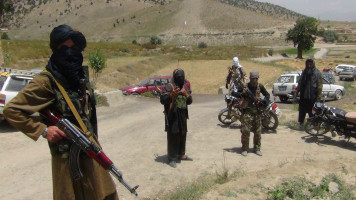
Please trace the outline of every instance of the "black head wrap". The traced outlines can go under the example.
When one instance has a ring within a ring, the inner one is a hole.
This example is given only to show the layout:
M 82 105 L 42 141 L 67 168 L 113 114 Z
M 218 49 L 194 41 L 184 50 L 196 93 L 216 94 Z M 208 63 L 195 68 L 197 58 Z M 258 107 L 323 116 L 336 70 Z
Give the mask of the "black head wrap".
M 46 65 L 46 69 L 52 73 L 56 78 L 65 79 L 65 83 L 66 81 L 71 89 L 77 90 L 80 86 L 80 80 L 85 78 L 83 68 L 82 69 L 83 57 L 82 52 L 86 46 L 86 41 L 85 37 L 82 33 L 78 31 L 74 31 L 70 26 L 63 24 L 53 29 L 50 35 L 50 46 L 53 52 L 53 53 L 47 66 Z M 72 47 L 64 46 L 58 48 L 59 45 L 68 40 L 70 39 L 76 44 Z
M 183 70 L 178 68 L 179 69 L 175 69 L 173 73 L 173 78 L 172 78 L 174 83 L 180 88 L 183 88 L 184 84 L 185 74 Z
M 58 46 L 59 45 L 69 39 L 73 39 L 72 40 L 77 47 L 82 51 L 85 49 L 86 45 L 86 39 L 84 35 L 80 32 L 79 31 L 75 31 L 69 26 L 65 24 L 61 25 L 60 25 L 54 28 L 50 34 L 50 48 L 51 48 L 53 52 Z

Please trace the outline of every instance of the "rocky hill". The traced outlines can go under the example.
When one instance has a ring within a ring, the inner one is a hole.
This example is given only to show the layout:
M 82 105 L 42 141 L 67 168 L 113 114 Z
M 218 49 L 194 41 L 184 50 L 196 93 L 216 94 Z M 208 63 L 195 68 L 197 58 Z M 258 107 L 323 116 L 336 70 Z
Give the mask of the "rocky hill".
M 65 23 L 82 31 L 91 41 L 124 41 L 129 42 L 133 40 L 144 42 L 152 35 L 156 35 L 162 38 L 164 43 L 187 44 L 192 44 L 203 42 L 210 44 L 229 44 L 233 43 L 246 44 L 270 41 L 274 43 L 278 41 L 283 41 L 285 31 L 302 15 L 276 5 L 249 0 L 96 0 L 25 0 L 13 0 L 14 10 L 11 17 L 9 17 L 10 37 L 16 39 L 47 39 L 49 33 L 55 26 Z

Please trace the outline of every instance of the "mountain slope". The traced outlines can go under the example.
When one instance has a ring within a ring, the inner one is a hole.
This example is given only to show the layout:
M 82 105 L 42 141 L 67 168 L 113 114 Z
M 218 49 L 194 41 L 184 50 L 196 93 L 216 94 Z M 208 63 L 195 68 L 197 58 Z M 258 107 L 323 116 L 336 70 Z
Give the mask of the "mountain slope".
M 249 3 L 250 7 L 237 6 L 224 0 L 173 0 L 169 1 L 161 0 L 102 0 L 98 1 L 86 0 L 69 0 L 63 1 L 49 0 L 47 1 L 36 1 L 28 10 L 28 14 L 21 15 L 14 21 L 16 25 L 12 28 L 10 37 L 18 39 L 47 39 L 50 32 L 55 26 L 65 23 L 82 31 L 91 41 L 125 41 L 130 42 L 135 39 L 140 42 L 144 42 L 152 35 L 160 35 L 165 43 L 193 44 L 202 41 L 211 44 L 227 44 L 240 41 L 248 43 L 260 40 L 281 40 L 280 29 L 283 33 L 294 21 L 296 17 L 284 17 L 288 14 L 274 13 L 272 4 L 268 4 L 265 12 L 261 12 L 266 8 L 259 6 L 257 10 L 249 8 L 256 4 L 254 0 L 242 0 Z M 24 3 L 30 1 L 18 1 L 16 9 L 25 8 Z

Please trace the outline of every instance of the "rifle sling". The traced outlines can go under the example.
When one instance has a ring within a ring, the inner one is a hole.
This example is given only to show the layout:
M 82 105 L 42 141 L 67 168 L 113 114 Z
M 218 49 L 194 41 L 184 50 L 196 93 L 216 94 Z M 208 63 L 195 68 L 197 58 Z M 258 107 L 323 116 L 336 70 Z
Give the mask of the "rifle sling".
M 45 70 L 42 72 L 44 72 L 50 76 L 53 79 L 64 98 L 70 109 L 75 117 L 81 128 L 81 129 L 78 128 L 81 132 L 85 134 L 87 138 L 101 149 L 101 147 L 93 136 L 93 134 L 89 131 L 84 123 L 75 107 L 72 102 L 67 93 L 63 87 L 54 77 L 49 71 Z

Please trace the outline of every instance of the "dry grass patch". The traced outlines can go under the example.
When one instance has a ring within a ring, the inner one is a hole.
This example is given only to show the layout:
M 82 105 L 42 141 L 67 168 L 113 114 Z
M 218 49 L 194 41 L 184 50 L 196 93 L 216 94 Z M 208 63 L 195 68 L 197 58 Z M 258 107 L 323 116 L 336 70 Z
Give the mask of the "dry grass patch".
M 173 70 L 177 68 L 181 68 L 185 71 L 186 77 L 191 83 L 191 88 L 194 93 L 199 94 L 217 94 L 218 88 L 225 85 L 225 78 L 227 74 L 227 67 L 233 64 L 231 60 L 213 60 L 209 61 L 205 60 L 201 60 L 199 61 L 182 61 L 171 64 L 157 71 L 156 74 L 172 74 Z M 248 61 L 241 61 L 241 63 L 248 74 L 253 70 L 258 70 L 260 73 L 260 82 L 266 85 L 266 87 L 271 87 L 273 83 L 279 76 L 284 70 L 281 68 Z

